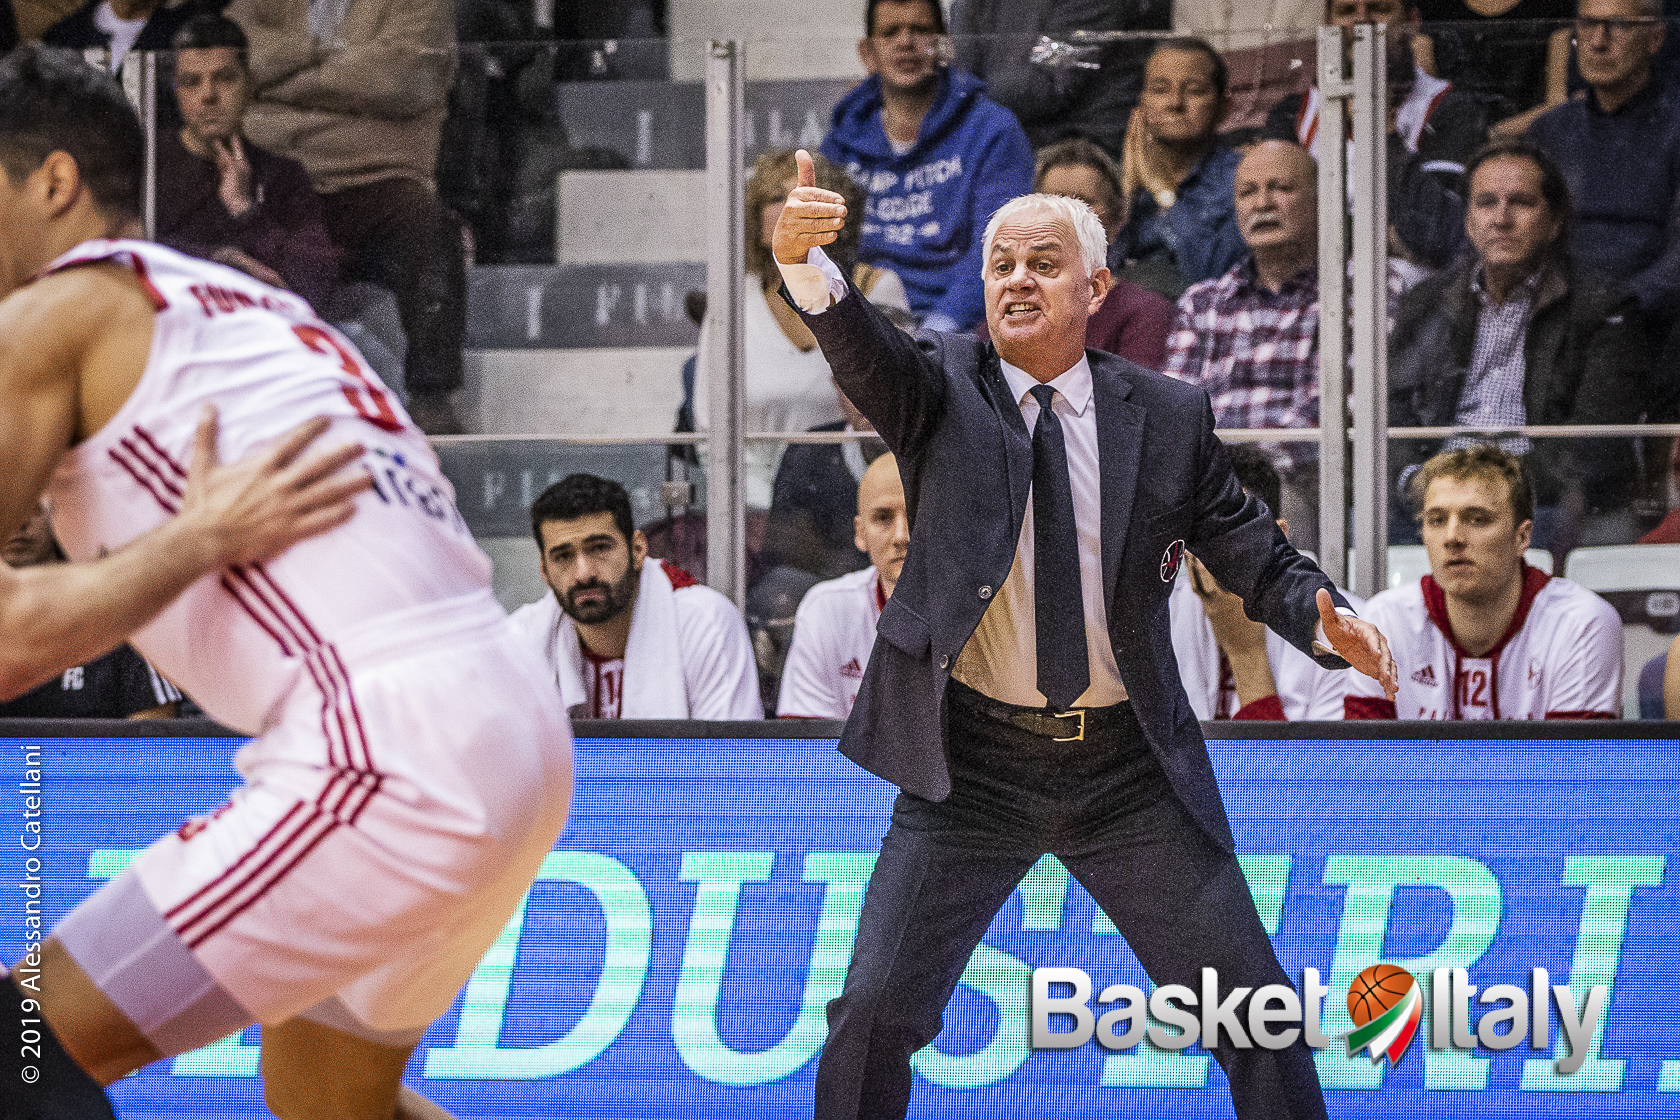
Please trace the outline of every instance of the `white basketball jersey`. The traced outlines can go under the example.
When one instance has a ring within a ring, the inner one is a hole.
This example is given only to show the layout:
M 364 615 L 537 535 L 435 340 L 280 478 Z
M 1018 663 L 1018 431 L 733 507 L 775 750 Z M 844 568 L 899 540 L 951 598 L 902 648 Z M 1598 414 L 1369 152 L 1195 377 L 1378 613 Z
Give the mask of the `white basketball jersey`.
M 782 676 L 777 712 L 778 717 L 846 719 L 856 699 L 873 645 L 884 599 L 876 569 L 872 566 L 813 586 L 801 601 L 795 616 L 794 634 Z
M 1608 603 L 1580 585 L 1524 565 L 1524 585 L 1517 610 L 1504 636 L 1479 658 L 1464 651 L 1452 637 L 1444 594 L 1432 576 L 1373 596 L 1362 614 L 1387 637 L 1398 671 L 1398 694 L 1392 704 L 1383 697 L 1379 684 L 1360 674 L 1351 674 L 1346 702 L 1347 718 L 1393 718 L 1423 720 L 1449 720 L 1617 718 L 1621 708 L 1623 640 L 1620 618 Z
M 130 267 L 158 309 L 147 368 L 127 401 L 99 432 L 63 456 L 50 483 L 54 528 L 70 558 L 83 561 L 119 547 L 162 523 L 179 510 L 202 406 L 214 403 L 220 415 L 219 452 L 222 463 L 238 459 L 314 416 L 334 421 L 315 448 L 360 442 L 376 489 L 361 495 L 349 523 L 297 545 L 273 560 L 205 576 L 132 639 L 136 648 L 220 722 L 249 734 L 266 730 L 295 684 L 307 683 L 328 694 L 347 688 L 351 670 L 341 639 L 371 627 L 400 628 L 403 611 L 434 616 L 438 605 L 455 599 L 483 610 L 491 569 L 454 506 L 453 491 L 423 435 L 350 344 L 297 297 L 238 272 L 139 241 L 88 241 L 51 264 L 47 273 L 103 260 Z

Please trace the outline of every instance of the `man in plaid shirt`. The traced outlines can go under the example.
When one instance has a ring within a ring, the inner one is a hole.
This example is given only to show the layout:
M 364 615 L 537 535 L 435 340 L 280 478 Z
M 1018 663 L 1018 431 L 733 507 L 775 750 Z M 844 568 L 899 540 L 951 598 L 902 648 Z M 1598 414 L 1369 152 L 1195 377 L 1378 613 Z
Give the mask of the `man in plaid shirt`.
M 1319 420 L 1316 163 L 1304 148 L 1290 141 L 1269 140 L 1256 145 L 1237 167 L 1234 191 L 1238 226 L 1251 255 L 1222 276 L 1193 285 L 1180 297 L 1175 328 L 1168 340 L 1164 374 L 1200 385 L 1209 393 L 1217 425 L 1223 428 L 1312 428 Z M 1284 481 L 1283 510 L 1273 511 L 1298 527 L 1297 544 L 1316 548 L 1317 515 L 1316 446 L 1295 443 L 1265 446 Z M 1390 320 L 1401 289 L 1400 275 L 1391 267 L 1389 277 Z

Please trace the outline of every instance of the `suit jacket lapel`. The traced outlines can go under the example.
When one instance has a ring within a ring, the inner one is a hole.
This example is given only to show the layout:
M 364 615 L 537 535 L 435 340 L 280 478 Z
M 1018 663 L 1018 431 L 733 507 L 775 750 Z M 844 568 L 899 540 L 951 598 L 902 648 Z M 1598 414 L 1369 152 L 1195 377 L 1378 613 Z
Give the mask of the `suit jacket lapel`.
M 1137 484 L 1146 410 L 1127 400 L 1132 388 L 1129 378 L 1116 370 L 1115 359 L 1090 351 L 1100 470 L 1103 585 L 1107 602 L 1114 602 L 1121 556 L 1125 546 Z
M 982 390 L 992 403 L 1000 421 L 1005 448 L 1005 464 L 1014 525 L 1018 531 L 1024 519 L 1032 478 L 1032 440 L 1021 414 L 1019 402 L 1013 398 L 1009 385 L 1002 375 L 1000 363 L 994 348 L 987 346 L 981 360 L 979 380 Z

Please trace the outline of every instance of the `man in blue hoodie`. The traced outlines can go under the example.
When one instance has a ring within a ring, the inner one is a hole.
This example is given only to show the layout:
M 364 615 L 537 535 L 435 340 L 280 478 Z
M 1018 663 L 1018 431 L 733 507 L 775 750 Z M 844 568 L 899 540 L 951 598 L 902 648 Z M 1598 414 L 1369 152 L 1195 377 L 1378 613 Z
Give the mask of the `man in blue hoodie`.
M 929 330 L 971 330 L 983 311 L 982 232 L 992 213 L 1007 200 L 1032 190 L 1033 152 L 1023 129 L 1009 111 L 983 95 L 984 83 L 941 62 L 940 43 L 946 31 L 942 9 L 934 0 L 868 0 L 865 37 L 859 42 L 859 57 L 870 76 L 838 102 L 822 153 L 848 170 L 867 195 L 860 259 L 896 272 L 903 282 L 912 308 Z

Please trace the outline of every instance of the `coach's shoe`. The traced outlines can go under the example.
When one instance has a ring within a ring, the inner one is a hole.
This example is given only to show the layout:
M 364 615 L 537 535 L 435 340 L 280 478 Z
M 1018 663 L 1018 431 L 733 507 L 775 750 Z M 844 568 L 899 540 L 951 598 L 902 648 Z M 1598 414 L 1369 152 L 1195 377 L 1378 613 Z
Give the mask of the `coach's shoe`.
M 407 407 L 409 414 L 416 424 L 425 434 L 433 436 L 463 434 L 464 427 L 455 409 L 451 394 L 446 393 L 416 393 L 411 395 Z

